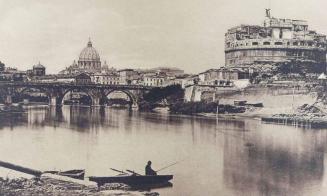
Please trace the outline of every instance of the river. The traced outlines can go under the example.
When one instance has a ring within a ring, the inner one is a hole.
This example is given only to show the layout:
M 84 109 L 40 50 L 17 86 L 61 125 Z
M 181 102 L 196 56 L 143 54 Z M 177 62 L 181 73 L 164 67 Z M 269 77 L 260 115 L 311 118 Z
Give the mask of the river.
M 102 176 L 115 174 L 108 168 L 131 169 L 142 174 L 147 161 L 151 159 L 153 168 L 157 169 L 178 161 L 179 163 L 160 172 L 160 174 L 174 174 L 173 186 L 154 190 L 163 195 L 191 196 L 198 195 L 327 195 L 327 184 L 325 168 L 325 157 L 327 138 L 326 130 L 306 129 L 280 125 L 266 124 L 254 119 L 208 119 L 196 117 L 139 112 L 107 108 L 103 109 L 84 107 L 73 107 L 65 106 L 60 109 L 49 108 L 39 109 L 29 109 L 27 115 L 10 117 L 0 115 L 0 152 L 2 161 L 6 161 L 41 170 L 86 168 L 86 176 Z M 4 176 L 19 175 L 12 171 L 0 168 L 0 175 Z

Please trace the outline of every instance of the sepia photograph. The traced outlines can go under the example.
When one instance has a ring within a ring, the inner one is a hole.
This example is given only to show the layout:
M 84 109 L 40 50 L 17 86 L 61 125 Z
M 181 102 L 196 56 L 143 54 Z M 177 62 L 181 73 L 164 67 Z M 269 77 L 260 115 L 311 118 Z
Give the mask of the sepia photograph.
M 327 173 L 324 169 L 327 150 L 327 32 L 327 1 L 315 0 L 115 0 L 0 0 L 0 196 L 221 196 L 327 196 Z

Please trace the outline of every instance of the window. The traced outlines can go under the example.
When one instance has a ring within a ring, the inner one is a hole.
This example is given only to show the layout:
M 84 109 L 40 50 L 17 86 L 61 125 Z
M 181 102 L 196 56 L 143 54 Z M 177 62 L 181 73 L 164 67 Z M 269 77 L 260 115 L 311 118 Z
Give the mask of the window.
M 258 42 L 252 42 L 252 45 L 258 45 Z
M 270 45 L 270 42 L 263 42 L 263 45 Z
M 283 43 L 281 42 L 275 42 L 275 45 L 283 45 Z

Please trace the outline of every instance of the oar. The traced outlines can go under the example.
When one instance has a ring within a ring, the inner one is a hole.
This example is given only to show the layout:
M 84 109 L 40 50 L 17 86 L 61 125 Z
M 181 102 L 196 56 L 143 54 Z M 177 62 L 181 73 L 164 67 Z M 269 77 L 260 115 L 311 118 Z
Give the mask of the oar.
M 127 173 L 121 170 L 113 169 L 115 168 L 109 168 L 112 170 L 118 172 L 122 174 L 127 174 Z
M 141 176 L 142 175 L 131 170 L 127 169 L 126 171 L 131 173 L 137 175 Z

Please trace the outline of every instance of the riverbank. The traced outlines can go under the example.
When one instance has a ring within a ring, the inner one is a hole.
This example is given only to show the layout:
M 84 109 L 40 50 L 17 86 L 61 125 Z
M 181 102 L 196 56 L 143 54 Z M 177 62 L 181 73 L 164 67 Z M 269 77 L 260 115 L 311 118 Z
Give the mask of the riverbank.
M 267 117 L 270 117 L 274 115 L 283 113 L 284 114 L 292 114 L 296 110 L 291 107 L 268 108 L 262 107 L 246 107 L 244 112 L 242 113 L 222 113 L 204 112 L 197 113 L 191 114 L 177 114 L 171 113 L 171 115 L 184 116 L 194 116 L 206 118 L 213 118 L 230 119 L 242 118 L 255 119 L 259 119 Z
M 298 107 L 291 106 L 285 107 L 257 107 L 245 106 L 245 111 L 237 113 L 222 113 L 206 112 L 202 112 L 186 114 L 180 114 L 167 111 L 163 112 L 156 110 L 156 113 L 169 113 L 170 115 L 183 116 L 190 116 L 203 118 L 214 119 L 224 119 L 228 120 L 245 119 L 249 119 L 258 120 L 267 123 L 271 123 L 284 125 L 288 125 L 300 127 L 319 129 L 320 128 L 327 128 L 327 107 L 320 102 L 317 102 L 313 104 L 304 104 Z
M 156 192 L 142 191 L 133 191 L 129 186 L 122 184 L 116 183 L 106 184 L 100 187 L 83 185 L 72 182 L 64 181 L 45 176 L 40 179 L 34 178 L 30 179 L 22 178 L 10 179 L 6 179 L 0 178 L 0 195 L 14 195 L 12 196 L 21 195 L 55 195 L 84 196 L 139 196 L 143 195 L 150 196 L 156 196 L 160 195 Z
M 281 114 L 270 117 L 264 117 L 261 119 L 263 122 L 272 123 L 283 124 L 288 125 L 292 125 L 300 127 L 315 128 L 326 128 L 327 126 L 327 120 L 326 116 L 318 116 L 312 117 L 311 115 L 307 116 L 308 115 L 302 115 L 292 114 L 290 115 Z
M 266 117 L 262 117 L 262 121 L 269 123 L 273 123 L 291 125 L 302 127 L 317 128 L 326 128 L 327 126 L 327 114 L 326 105 L 320 100 L 313 104 L 305 104 L 297 108 L 297 110 L 292 113 L 288 114 L 286 113 L 279 113 Z

